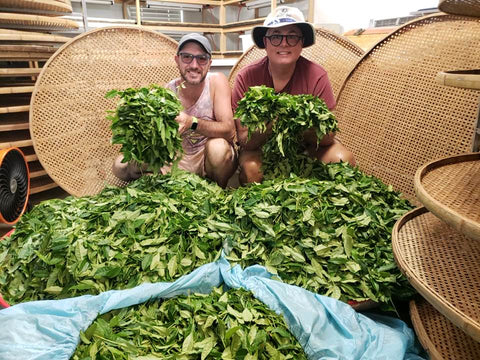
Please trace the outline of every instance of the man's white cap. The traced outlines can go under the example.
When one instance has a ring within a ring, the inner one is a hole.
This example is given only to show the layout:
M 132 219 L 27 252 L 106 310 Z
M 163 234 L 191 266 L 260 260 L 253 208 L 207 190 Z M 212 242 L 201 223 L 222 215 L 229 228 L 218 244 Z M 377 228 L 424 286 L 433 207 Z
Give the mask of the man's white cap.
M 281 27 L 294 24 L 298 26 L 302 32 L 303 36 L 303 48 L 313 45 L 315 42 L 315 32 L 313 27 L 310 23 L 306 22 L 303 13 L 298 9 L 294 7 L 280 6 L 268 15 L 264 22 L 263 26 L 257 26 L 252 29 L 252 38 L 255 44 L 261 49 L 265 48 L 263 39 L 268 29 Z

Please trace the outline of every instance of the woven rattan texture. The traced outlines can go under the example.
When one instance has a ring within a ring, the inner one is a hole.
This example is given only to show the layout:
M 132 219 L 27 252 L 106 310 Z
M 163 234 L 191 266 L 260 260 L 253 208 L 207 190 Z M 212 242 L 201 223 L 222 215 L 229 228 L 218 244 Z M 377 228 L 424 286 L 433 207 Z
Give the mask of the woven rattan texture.
M 177 45 L 175 41 L 155 32 L 132 27 L 114 27 L 89 32 L 64 45 L 45 65 L 36 84 L 31 103 L 30 122 L 30 130 L 37 155 L 48 174 L 66 191 L 77 196 L 96 194 L 107 184 L 120 185 L 124 184 L 112 174 L 111 168 L 115 157 L 119 154 L 119 147 L 111 145 L 111 136 L 110 123 L 106 118 L 107 110 L 115 110 L 117 99 L 104 99 L 108 90 L 147 86 L 154 83 L 162 85 L 179 75 L 174 60 Z
M 340 93 L 335 112 L 339 121 L 340 139 L 354 154 L 361 169 L 380 178 L 405 194 L 407 198 L 416 202 L 413 187 L 413 179 L 416 169 L 423 164 L 434 159 L 470 151 L 479 100 L 478 91 L 444 86 L 435 81 L 438 72 L 450 69 L 471 69 L 480 67 L 480 19 L 446 15 L 434 15 L 409 23 L 391 34 L 369 51 L 348 77 Z
M 323 66 L 327 72 L 335 95 L 338 95 L 340 89 L 345 79 L 358 61 L 364 53 L 362 49 L 347 39 L 325 29 L 316 29 L 316 41 L 314 45 L 303 50 L 302 56 Z M 232 70 L 229 76 L 230 85 L 233 87 L 236 75 L 243 67 L 267 55 L 265 51 L 254 46 L 242 55 L 242 56 Z
M 7 8 L 14 8 L 20 11 L 23 9 L 32 10 L 38 10 L 40 13 L 44 11 L 68 12 L 72 12 L 71 4 L 50 0 L 0 0 L 0 7 Z
M 457 212 L 467 218 L 480 223 L 480 161 L 467 161 L 458 163 L 445 165 L 431 170 L 422 177 L 421 184 L 427 193 L 447 208 Z
M 439 5 L 439 9 L 444 12 L 452 14 L 472 16 L 480 17 L 480 0 L 440 0 Z
M 78 24 L 74 21 L 66 19 L 46 16 L 25 14 L 11 13 L 0 13 L 0 26 L 11 27 L 21 27 L 26 26 L 32 28 L 53 29 L 78 29 Z
M 476 360 L 480 359 L 480 344 L 465 334 L 422 298 L 411 302 L 410 307 L 411 318 L 418 337 L 423 346 L 429 354 L 432 360 L 442 359 L 449 360 Z
M 392 244 L 395 256 L 400 269 L 405 273 L 414 287 L 426 297 L 429 302 L 458 326 L 469 329 L 469 335 L 474 335 L 476 339 L 480 339 L 480 267 L 477 262 L 480 257 L 480 243 L 473 241 L 461 235 L 429 212 L 425 212 L 408 220 L 392 238 Z

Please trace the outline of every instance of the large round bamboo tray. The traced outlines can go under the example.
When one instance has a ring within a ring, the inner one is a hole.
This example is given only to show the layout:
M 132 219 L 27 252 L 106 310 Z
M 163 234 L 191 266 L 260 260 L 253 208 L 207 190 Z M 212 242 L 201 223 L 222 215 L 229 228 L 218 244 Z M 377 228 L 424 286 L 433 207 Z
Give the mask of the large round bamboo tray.
M 480 52 L 478 48 L 480 21 L 476 18 L 442 14 L 437 14 L 417 19 L 400 27 L 382 40 L 364 55 L 346 79 L 337 99 L 337 105 L 334 111 L 339 123 L 339 138 L 346 147 L 352 151 L 360 168 L 368 174 L 374 175 L 404 194 L 409 200 L 416 203 L 413 181 L 416 170 L 425 163 L 443 157 L 472 151 L 473 130 L 477 120 L 479 94 L 477 90 L 442 86 L 434 80 L 439 72 L 454 69 L 480 69 Z
M 441 84 L 446 86 L 450 86 L 462 88 L 475 89 L 480 90 L 480 70 L 459 70 L 455 71 L 450 71 L 440 72 L 437 74 L 436 81 Z
M 37 11 L 41 13 L 45 11 L 51 11 L 65 13 L 72 13 L 72 8 L 71 3 L 67 3 L 50 0 L 0 0 L 0 8 L 13 8 L 19 11 L 25 9 Z
M 468 154 L 445 158 L 440 160 L 433 161 L 419 168 L 414 178 L 415 190 L 418 198 L 427 209 L 458 231 L 473 240 L 480 241 L 480 153 Z
M 359 46 L 349 40 L 326 29 L 317 28 L 315 31 L 316 43 L 302 51 L 302 56 L 323 66 L 328 73 L 334 94 L 337 96 L 344 81 L 351 70 L 365 52 Z M 251 46 L 239 59 L 229 74 L 229 84 L 233 87 L 236 75 L 245 66 L 266 56 L 266 51 L 255 46 Z
M 480 359 L 480 344 L 464 333 L 441 314 L 425 300 L 421 299 L 410 301 L 410 313 L 412 322 L 417 336 L 420 342 L 429 355 L 432 360 L 476 360 Z
M 460 234 L 422 207 L 409 212 L 396 222 L 392 232 L 392 246 L 395 259 L 400 269 L 405 275 L 414 288 L 441 313 L 476 341 L 480 341 L 480 267 L 477 262 L 480 257 L 480 243 L 472 241 Z
M 438 8 L 443 12 L 453 14 L 480 17 L 480 0 L 440 0 Z
M 179 75 L 174 59 L 176 52 L 177 42 L 163 35 L 143 28 L 122 26 L 99 29 L 82 34 L 60 48 L 44 66 L 36 83 L 31 102 L 30 117 L 30 131 L 36 153 L 45 170 L 66 192 L 78 196 L 96 194 L 108 184 L 121 186 L 126 184 L 114 176 L 111 170 L 114 159 L 119 154 L 120 146 L 111 144 L 110 122 L 106 119 L 107 111 L 116 109 L 117 99 L 106 99 L 105 94 L 112 89 L 125 89 L 131 87 L 142 87 L 155 83 L 161 86 Z
M 27 14 L 9 13 L 0 13 L 0 26 L 7 27 L 26 27 L 31 28 L 48 30 L 65 29 L 78 29 L 79 25 L 74 21 L 66 19 L 56 17 L 36 15 Z

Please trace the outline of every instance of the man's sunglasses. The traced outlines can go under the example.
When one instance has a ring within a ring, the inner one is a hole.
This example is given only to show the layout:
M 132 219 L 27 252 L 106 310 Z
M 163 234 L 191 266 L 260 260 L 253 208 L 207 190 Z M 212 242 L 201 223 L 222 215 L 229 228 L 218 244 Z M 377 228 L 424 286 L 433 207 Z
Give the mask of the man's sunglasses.
M 183 52 L 179 53 L 179 55 L 183 63 L 188 64 L 192 63 L 195 58 L 197 60 L 197 64 L 201 65 L 205 65 L 208 63 L 210 59 L 210 55 L 208 54 L 194 55 L 189 53 Z
M 265 38 L 269 39 L 269 40 L 272 45 L 276 47 L 280 45 L 283 41 L 284 37 L 285 38 L 288 45 L 289 46 L 295 46 L 297 45 L 299 41 L 303 39 L 303 37 L 298 35 L 287 35 L 273 34 L 275 35 L 265 36 Z

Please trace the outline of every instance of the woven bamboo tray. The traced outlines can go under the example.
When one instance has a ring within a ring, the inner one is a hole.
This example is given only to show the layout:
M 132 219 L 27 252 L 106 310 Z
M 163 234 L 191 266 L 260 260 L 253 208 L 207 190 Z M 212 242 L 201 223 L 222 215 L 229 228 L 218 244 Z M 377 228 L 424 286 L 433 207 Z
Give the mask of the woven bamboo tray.
M 442 359 L 449 360 L 476 360 L 480 359 L 480 344 L 464 333 L 441 314 L 425 300 L 421 298 L 410 302 L 410 315 L 417 337 L 424 348 L 430 356 L 432 360 L 438 360 Z
M 34 10 L 40 13 L 46 11 L 52 11 L 64 13 L 71 13 L 72 9 L 71 4 L 52 0 L 0 0 L 0 8 L 13 8 L 19 11 L 22 9 Z
M 36 153 L 44 168 L 53 180 L 69 193 L 78 196 L 97 194 L 108 184 L 121 186 L 126 184 L 114 176 L 111 169 L 115 158 L 119 154 L 120 146 L 111 144 L 110 121 L 106 120 L 107 110 L 115 110 L 118 99 L 106 99 L 104 94 L 113 89 L 121 89 L 147 86 L 154 83 L 161 86 L 179 75 L 174 59 L 176 52 L 177 42 L 161 34 L 141 28 L 124 26 L 98 29 L 82 34 L 60 48 L 48 61 L 43 68 L 37 81 L 32 96 L 30 112 L 30 131 Z
M 445 158 L 428 163 L 418 169 L 414 179 L 414 184 L 417 197 L 427 209 L 461 233 L 472 239 L 480 242 L 480 152 Z
M 396 222 L 392 232 L 392 246 L 395 259 L 400 269 L 405 275 L 414 288 L 441 313 L 476 341 L 480 341 L 480 242 L 473 242 L 453 229 L 422 207 L 409 212 Z
M 0 41 L 7 42 L 12 42 L 33 43 L 38 44 L 39 42 L 44 43 L 63 43 L 67 42 L 71 40 L 71 38 L 63 36 L 47 34 L 43 33 L 31 32 L 15 30 L 7 29 L 0 29 Z
M 54 17 L 46 16 L 12 13 L 0 13 L 0 26 L 9 27 L 23 27 L 47 29 L 79 29 L 77 22 L 71 20 Z
M 480 0 L 440 0 L 438 8 L 442 11 L 446 13 L 454 14 L 459 15 L 473 16 L 480 17 Z
M 446 86 L 450 86 L 462 88 L 472 89 L 476 89 L 480 90 L 480 70 L 459 70 L 457 71 L 450 71 L 440 72 L 437 74 L 436 81 L 441 84 Z

